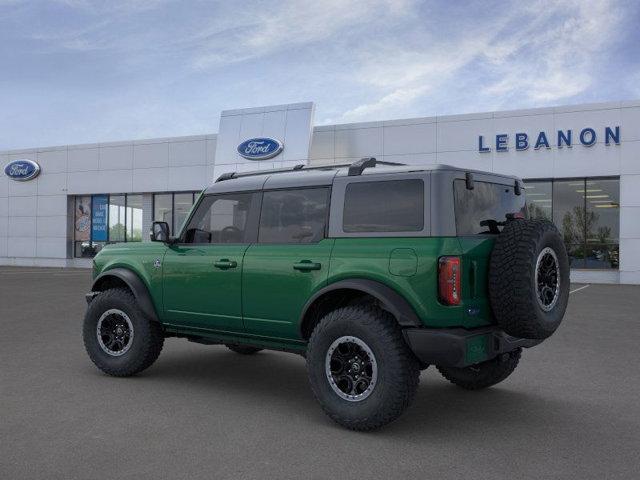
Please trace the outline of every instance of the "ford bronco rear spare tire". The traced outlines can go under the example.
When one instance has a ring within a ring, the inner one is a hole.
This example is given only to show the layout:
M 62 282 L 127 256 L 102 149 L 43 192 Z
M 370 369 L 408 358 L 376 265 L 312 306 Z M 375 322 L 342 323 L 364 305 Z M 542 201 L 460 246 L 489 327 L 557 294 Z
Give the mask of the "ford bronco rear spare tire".
M 520 338 L 541 339 L 547 338 L 557 329 L 563 318 L 567 305 L 569 293 L 569 261 L 562 237 L 553 223 L 545 220 L 533 220 L 515 219 L 507 222 L 501 233 L 497 238 L 490 258 L 489 275 L 489 298 L 494 315 L 498 323 L 507 334 Z

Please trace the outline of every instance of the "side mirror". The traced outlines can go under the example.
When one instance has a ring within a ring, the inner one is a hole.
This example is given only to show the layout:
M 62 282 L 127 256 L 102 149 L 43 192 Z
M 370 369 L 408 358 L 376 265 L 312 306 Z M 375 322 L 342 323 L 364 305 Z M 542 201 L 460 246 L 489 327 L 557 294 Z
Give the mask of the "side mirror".
M 155 221 L 152 225 L 150 232 L 150 240 L 153 241 L 168 243 L 169 239 L 170 232 L 168 223 L 163 221 Z

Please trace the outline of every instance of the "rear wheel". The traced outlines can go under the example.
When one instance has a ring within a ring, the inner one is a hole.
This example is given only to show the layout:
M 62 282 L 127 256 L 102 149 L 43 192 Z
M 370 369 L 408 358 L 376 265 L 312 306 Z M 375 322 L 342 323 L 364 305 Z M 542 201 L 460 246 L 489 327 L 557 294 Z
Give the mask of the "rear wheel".
M 447 380 L 456 385 L 468 390 L 476 390 L 486 388 L 496 384 L 504 380 L 514 371 L 518 364 L 521 356 L 521 349 L 517 349 L 511 352 L 503 354 L 491 360 L 463 368 L 445 367 L 438 366 L 437 369 Z
M 158 323 L 147 318 L 140 309 L 132 293 L 128 289 L 114 288 L 102 292 L 93 299 L 86 312 L 83 328 L 83 338 L 86 351 L 95 365 L 106 374 L 114 376 L 129 376 L 140 372 L 152 365 L 158 357 L 163 347 L 164 337 L 162 329 Z
M 401 415 L 411 402 L 416 392 L 419 380 L 419 363 L 408 348 L 394 319 L 390 314 L 373 306 L 361 304 L 349 306 L 332 311 L 323 317 L 312 333 L 307 350 L 307 365 L 310 382 L 314 395 L 328 416 L 341 425 L 350 429 L 363 431 L 376 429 L 394 420 Z
M 251 355 L 256 353 L 262 350 L 263 349 L 255 347 L 249 346 L 240 345 L 232 344 L 226 344 L 226 347 L 230 350 L 236 353 L 244 355 Z

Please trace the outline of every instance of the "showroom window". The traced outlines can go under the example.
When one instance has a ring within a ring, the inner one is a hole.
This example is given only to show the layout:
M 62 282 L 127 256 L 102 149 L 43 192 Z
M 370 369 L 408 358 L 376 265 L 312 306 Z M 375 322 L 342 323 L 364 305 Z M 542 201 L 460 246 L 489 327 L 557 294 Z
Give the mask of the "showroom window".
M 571 262 L 571 268 L 584 269 L 618 269 L 619 260 L 619 179 L 601 178 L 578 179 L 546 181 L 542 180 L 525 181 L 528 212 L 530 217 L 551 219 L 555 223 L 564 239 Z
M 74 211 L 74 257 L 94 257 L 105 244 L 119 242 L 137 242 L 142 241 L 142 194 L 122 194 L 110 195 L 103 194 L 97 195 L 76 196 Z
M 199 192 L 181 192 L 177 193 L 159 193 L 153 195 L 153 221 L 164 221 L 168 223 L 172 234 L 177 234 L 186 219 L 191 208 L 197 198 Z
M 109 203 L 109 213 L 108 217 L 109 227 L 109 239 L 113 242 L 125 242 L 125 226 L 126 218 L 125 195 L 111 195 Z

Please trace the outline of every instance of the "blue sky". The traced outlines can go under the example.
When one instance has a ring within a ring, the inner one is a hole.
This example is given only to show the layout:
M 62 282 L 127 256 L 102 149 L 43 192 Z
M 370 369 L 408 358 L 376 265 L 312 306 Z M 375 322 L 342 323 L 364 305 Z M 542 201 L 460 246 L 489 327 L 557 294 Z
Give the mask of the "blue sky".
M 224 109 L 305 101 L 316 101 L 316 124 L 364 121 L 640 98 L 640 1 L 436 1 L 388 0 L 271 1 L 73 0 L 28 1 L 0 0 L 0 149 L 210 133 L 218 130 L 219 112 Z

